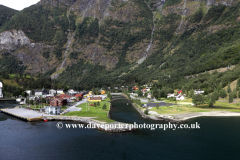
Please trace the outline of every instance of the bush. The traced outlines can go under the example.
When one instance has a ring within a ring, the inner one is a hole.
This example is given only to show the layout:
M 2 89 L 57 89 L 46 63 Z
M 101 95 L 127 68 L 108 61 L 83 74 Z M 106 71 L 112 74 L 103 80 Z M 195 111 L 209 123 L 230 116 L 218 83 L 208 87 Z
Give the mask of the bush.
M 148 115 L 149 113 L 148 107 L 144 112 L 145 115 Z
M 107 109 L 107 107 L 106 103 L 105 103 L 102 108 L 103 110 Z
M 226 98 L 227 96 L 226 90 L 222 89 L 220 91 L 220 97 L 222 98 Z

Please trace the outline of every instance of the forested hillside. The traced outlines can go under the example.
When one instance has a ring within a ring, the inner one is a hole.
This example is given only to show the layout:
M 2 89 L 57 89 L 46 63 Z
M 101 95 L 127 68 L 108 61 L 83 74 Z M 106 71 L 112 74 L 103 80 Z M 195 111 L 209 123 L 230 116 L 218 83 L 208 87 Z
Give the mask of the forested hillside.
M 0 27 L 5 23 L 9 21 L 18 11 L 15 10 L 2 5 L 0 5 Z
M 204 89 L 208 92 L 212 92 L 216 86 L 220 86 L 224 87 L 227 83 L 237 79 L 239 70 L 240 51 L 240 2 L 237 0 L 212 1 L 212 0 L 205 1 L 199 0 L 195 1 L 187 0 L 166 0 L 166 2 L 159 0 L 98 0 L 94 1 L 82 0 L 71 1 L 65 0 L 43 0 L 36 5 L 25 9 L 0 26 L 0 32 L 4 32 L 12 30 L 22 30 L 30 40 L 31 44 L 19 46 L 16 50 L 11 51 L 3 48 L 0 52 L 5 55 L 8 53 L 23 63 L 19 63 L 21 70 L 10 69 L 13 72 L 22 72 L 35 74 L 41 72 L 48 76 L 51 76 L 61 83 L 78 89 L 115 85 L 126 85 L 134 83 L 143 84 L 151 83 L 154 80 L 158 80 L 159 87 L 182 88 L 200 88 Z M 190 77 L 186 80 L 186 76 L 204 72 L 210 70 L 229 66 L 231 65 L 237 65 L 233 70 L 222 73 L 207 74 L 196 77 Z M 35 66 L 36 62 L 40 65 Z

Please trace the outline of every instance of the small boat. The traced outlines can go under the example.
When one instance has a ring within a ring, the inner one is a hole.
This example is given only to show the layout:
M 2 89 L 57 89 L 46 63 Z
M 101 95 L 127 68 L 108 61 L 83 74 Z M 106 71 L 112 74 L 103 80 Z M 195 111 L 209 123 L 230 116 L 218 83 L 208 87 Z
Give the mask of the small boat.
M 48 122 L 48 120 L 46 119 L 44 119 L 44 122 Z

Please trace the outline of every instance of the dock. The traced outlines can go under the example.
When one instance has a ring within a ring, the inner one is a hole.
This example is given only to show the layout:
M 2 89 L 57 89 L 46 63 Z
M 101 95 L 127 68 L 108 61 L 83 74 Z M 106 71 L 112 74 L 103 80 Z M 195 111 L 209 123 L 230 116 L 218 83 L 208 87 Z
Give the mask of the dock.
M 2 112 L 9 115 L 16 117 L 23 120 L 31 122 L 34 121 L 42 121 L 42 116 L 49 116 L 49 115 L 42 113 L 31 110 L 30 110 L 23 108 L 7 108 L 5 109 L 1 109 L 1 113 Z

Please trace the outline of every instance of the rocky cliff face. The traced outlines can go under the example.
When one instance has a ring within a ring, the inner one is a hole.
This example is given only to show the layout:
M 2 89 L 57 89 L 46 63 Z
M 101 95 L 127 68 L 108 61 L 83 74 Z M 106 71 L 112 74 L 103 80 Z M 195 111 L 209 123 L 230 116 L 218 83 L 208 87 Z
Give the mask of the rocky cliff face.
M 30 41 L 28 37 L 27 38 L 23 31 L 19 30 L 20 31 L 14 30 L 10 31 L 8 31 L 0 33 L 0 53 L 2 50 L 11 51 L 15 50 L 25 45 L 29 45 L 30 43 Z
M 19 30 L 10 30 L 12 31 L 8 31 L 0 33 L 0 53 L 4 53 L 8 52 L 18 59 L 18 60 L 22 61 L 22 64 L 27 67 L 26 72 L 31 73 L 45 72 L 54 67 L 54 64 L 53 64 L 45 59 L 42 55 L 45 49 L 46 50 L 52 51 L 53 47 L 45 45 L 46 44 L 40 43 L 31 43 L 30 39 L 25 35 L 23 31 Z

